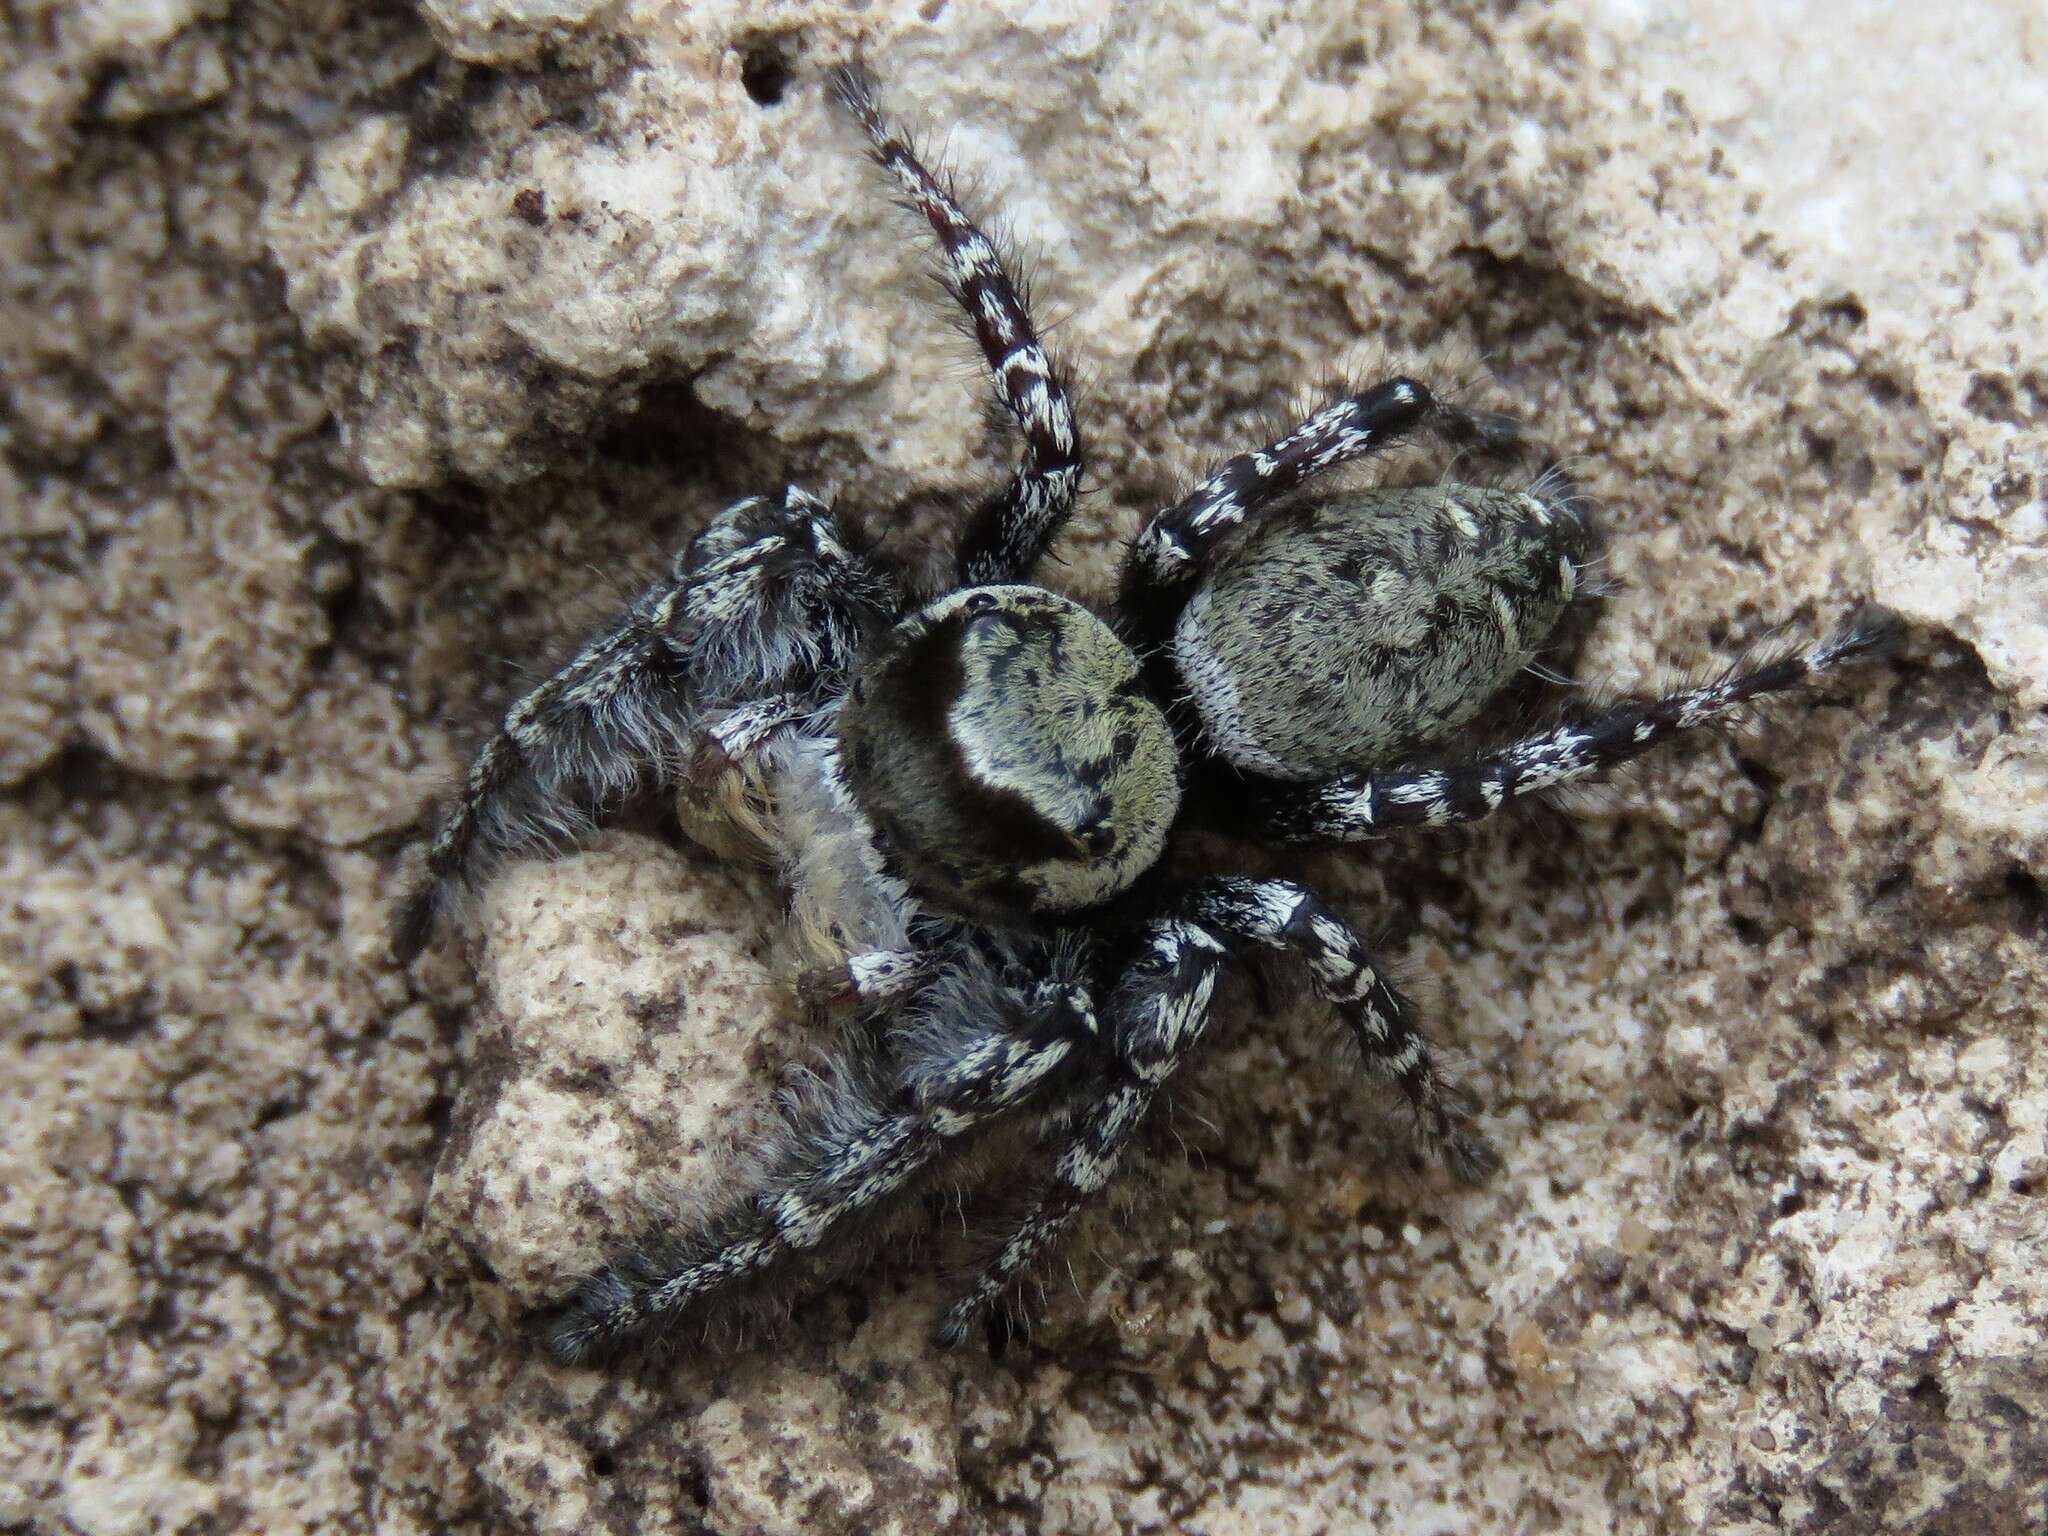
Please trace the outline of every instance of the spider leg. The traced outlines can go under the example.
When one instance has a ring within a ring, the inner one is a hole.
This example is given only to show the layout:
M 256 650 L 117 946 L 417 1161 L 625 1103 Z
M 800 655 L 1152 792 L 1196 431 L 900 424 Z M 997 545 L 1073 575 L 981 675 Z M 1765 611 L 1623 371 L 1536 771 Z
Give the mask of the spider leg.
M 1106 1183 L 1157 1092 L 1206 1028 L 1212 994 L 1224 957 L 1224 946 L 1195 922 L 1163 917 L 1145 927 L 1141 957 L 1117 985 L 1105 1014 L 1110 1057 L 1094 1098 L 1064 1122 L 1062 1149 L 1049 1178 L 1037 1192 L 1014 1231 L 942 1317 L 932 1336 L 941 1347 L 956 1347 L 967 1339 L 976 1321 L 993 1305 Z
M 790 690 L 773 694 L 737 707 L 701 729 L 696 736 L 687 777 L 699 781 L 713 779 L 755 756 L 775 736 L 801 720 L 815 705 L 807 691 Z
M 1165 635 L 1210 558 L 1224 537 L 1312 478 L 1385 449 L 1427 428 L 1458 442 L 1489 449 L 1508 447 L 1519 437 L 1508 418 L 1466 412 L 1445 403 L 1421 382 L 1402 376 L 1326 404 L 1265 447 L 1224 460 L 1178 502 L 1156 514 L 1133 542 L 1124 566 L 1117 608 L 1146 640 Z
M 476 756 L 454 805 L 428 848 L 423 878 L 395 925 L 394 951 L 404 961 L 424 947 L 440 909 L 508 855 L 567 840 L 587 830 L 605 808 L 631 792 L 672 781 L 707 750 L 750 750 L 817 702 L 846 670 L 859 632 L 893 614 L 897 596 L 887 576 L 845 544 L 824 504 L 791 486 L 780 499 L 749 498 L 722 512 L 679 556 L 669 574 L 651 584 L 546 680 L 516 701 Z
M 705 1225 L 686 1230 L 661 1227 L 581 1284 L 542 1320 L 543 1337 L 556 1358 L 570 1364 L 609 1354 L 623 1345 L 662 1334 L 695 1305 L 821 1244 L 910 1184 L 944 1148 L 1029 1099 L 1096 1031 L 1095 1015 L 1083 988 L 1053 981 L 1025 990 L 985 988 L 956 975 L 935 1010 L 909 1027 L 907 1062 L 891 1082 L 882 1084 L 850 1075 L 822 1086 L 786 1163 L 753 1197 Z M 967 1022 L 977 1014 L 998 1023 Z
M 1063 1149 L 1052 1173 L 1010 1236 L 941 1319 L 934 1340 L 947 1348 L 964 1342 L 975 1324 L 1062 1230 L 1086 1201 L 1104 1186 L 1157 1092 L 1205 1030 L 1214 986 L 1226 959 L 1252 945 L 1292 952 L 1305 962 L 1317 992 L 1337 1007 L 1362 1047 L 1367 1068 L 1399 1088 L 1419 1115 L 1428 1143 L 1454 1175 L 1477 1183 L 1499 1167 L 1496 1153 L 1471 1127 L 1470 1110 L 1441 1077 L 1416 1022 L 1414 1005 L 1387 981 L 1356 932 L 1307 888 L 1289 881 L 1223 877 L 1202 882 L 1175 904 L 1174 913 L 1147 925 L 1140 958 L 1112 994 L 1105 1016 L 1111 1064 L 1093 1100 L 1066 1123 Z
M 964 531 L 957 559 L 961 585 L 975 586 L 1023 580 L 1074 508 L 1084 457 L 1067 388 L 1040 341 L 1025 302 L 996 245 L 969 219 L 944 181 L 921 164 L 902 130 L 882 114 L 866 76 L 856 68 L 842 68 L 832 77 L 832 90 L 868 135 L 876 159 L 892 175 L 911 207 L 927 220 L 939 245 L 944 285 L 966 315 L 991 374 L 1000 404 L 1017 423 L 1024 441 L 1022 461 L 1007 485 L 978 509 Z
M 1188 898 L 1184 909 L 1209 932 L 1233 947 L 1252 945 L 1293 953 L 1305 964 L 1317 993 L 1336 1008 L 1360 1045 L 1366 1069 L 1397 1087 L 1418 1117 L 1427 1144 L 1452 1174 L 1466 1182 L 1479 1182 L 1498 1168 L 1498 1155 L 1473 1128 L 1470 1107 L 1444 1080 L 1418 1024 L 1416 1006 L 1388 980 L 1355 930 L 1308 888 L 1287 880 L 1222 877 L 1202 883 Z
M 1586 721 L 1557 726 L 1465 762 L 1429 767 L 1393 768 L 1303 784 L 1264 782 L 1237 786 L 1229 817 L 1238 827 L 1264 839 L 1296 843 L 1361 841 L 1401 828 L 1477 821 L 1516 801 L 1592 775 L 1642 755 L 1679 734 L 1725 721 L 1759 697 L 1787 690 L 1844 661 L 1881 652 L 1896 636 L 1896 620 L 1873 610 L 1860 615 L 1826 641 L 1746 670 L 1734 671 L 1713 683 L 1651 700 L 1622 703 Z

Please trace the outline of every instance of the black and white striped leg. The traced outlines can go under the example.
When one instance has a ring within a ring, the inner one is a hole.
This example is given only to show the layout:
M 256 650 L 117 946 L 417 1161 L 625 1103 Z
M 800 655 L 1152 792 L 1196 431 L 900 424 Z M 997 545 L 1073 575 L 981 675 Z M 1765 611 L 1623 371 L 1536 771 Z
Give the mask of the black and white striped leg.
M 1219 541 L 1310 479 L 1398 443 L 1429 427 L 1460 441 L 1505 439 L 1511 430 L 1499 418 L 1472 416 L 1445 405 L 1424 385 L 1412 378 L 1397 378 L 1327 404 L 1267 446 L 1223 461 L 1177 503 L 1155 515 L 1132 545 L 1122 575 L 1118 609 L 1145 639 L 1163 637 Z
M 1020 290 L 996 246 L 967 216 L 944 181 L 922 165 L 902 130 L 881 113 L 866 75 L 849 67 L 833 75 L 833 90 L 869 136 L 877 160 L 892 175 L 911 207 L 926 219 L 938 242 L 945 286 L 965 313 L 991 373 L 999 402 L 1019 426 L 1024 442 L 1022 462 L 1007 486 L 978 509 L 963 534 L 957 560 L 961 586 L 975 586 L 1024 580 L 1074 506 L 1084 463 L 1071 400 L 1058 370 L 1041 343 Z
M 1284 880 L 1225 877 L 1204 882 L 1189 895 L 1182 910 L 1211 934 L 1233 946 L 1256 945 L 1293 954 L 1305 964 L 1317 993 L 1335 1006 L 1358 1040 L 1367 1070 L 1395 1085 L 1415 1112 L 1429 1148 L 1457 1178 L 1476 1183 L 1498 1168 L 1498 1156 L 1474 1127 L 1470 1106 L 1443 1078 L 1432 1057 L 1413 1003 L 1391 984 L 1356 931 L 1306 887 Z
M 496 733 L 480 748 L 454 805 L 429 846 L 423 877 L 395 926 L 394 952 L 408 960 L 425 945 L 441 906 L 509 855 L 574 839 L 624 795 L 671 781 L 687 767 L 708 725 L 728 731 L 736 740 L 777 727 L 780 712 L 813 702 L 849 664 L 859 635 L 892 617 L 898 600 L 890 578 L 844 543 L 825 505 L 792 486 L 781 498 L 749 498 L 722 512 L 679 557 L 670 573 L 650 585 L 553 675 L 511 705 Z
M 1687 731 L 1727 722 L 1752 701 L 1796 686 L 1842 662 L 1879 653 L 1894 640 L 1898 627 L 1891 616 L 1872 610 L 1858 616 L 1827 641 L 1727 675 L 1714 683 L 1652 700 L 1625 703 L 1585 721 L 1558 726 L 1464 763 L 1382 770 L 1314 784 L 1263 784 L 1241 788 L 1231 815 L 1241 830 L 1264 839 L 1301 843 L 1361 841 L 1403 828 L 1479 821 L 1515 801 L 1583 779 L 1630 760 Z
M 1085 993 L 1072 984 L 1048 983 L 1026 991 L 956 988 L 940 1010 L 915 1021 L 905 1035 L 912 1054 L 894 1081 L 884 1085 L 848 1078 L 817 1084 L 795 1133 L 795 1148 L 779 1173 L 751 1199 L 700 1229 L 655 1231 L 577 1289 L 541 1321 L 542 1336 L 557 1360 L 576 1364 L 664 1334 L 697 1305 L 823 1243 L 909 1186 L 943 1149 L 1031 1099 L 1096 1031 L 1095 1017 Z M 970 1020 L 959 1010 L 976 1005 L 981 1017 Z
M 1104 1187 L 1159 1089 L 1204 1032 L 1225 947 L 1194 922 L 1163 918 L 1147 927 L 1139 959 L 1111 994 L 1104 1018 L 1107 1070 L 1092 1099 L 1065 1121 L 1065 1137 L 1051 1176 L 1037 1193 L 1016 1228 L 942 1318 L 933 1336 L 945 1348 L 963 1344 L 977 1323 L 1057 1237 L 1082 1206 Z

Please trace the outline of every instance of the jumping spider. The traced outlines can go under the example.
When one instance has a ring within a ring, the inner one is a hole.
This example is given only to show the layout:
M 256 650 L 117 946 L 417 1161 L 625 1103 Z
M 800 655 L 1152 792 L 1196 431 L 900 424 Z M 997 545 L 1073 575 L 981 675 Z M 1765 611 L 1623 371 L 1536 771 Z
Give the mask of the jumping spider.
M 1880 645 L 1886 625 L 1860 617 L 1824 641 L 1659 699 L 1621 703 L 1493 749 L 1457 754 L 1442 745 L 1536 659 L 1583 584 L 1596 541 L 1561 477 L 1513 491 L 1462 484 L 1315 493 L 1317 477 L 1423 434 L 1481 450 L 1515 442 L 1510 422 L 1455 407 L 1402 377 L 1330 402 L 1264 447 L 1226 460 L 1137 534 L 1106 616 L 1029 580 L 1075 503 L 1085 459 L 1068 394 L 1001 255 L 881 111 L 863 74 L 842 69 L 832 83 L 910 208 L 922 215 L 1024 451 L 1014 475 L 967 520 L 952 588 L 925 598 L 848 537 L 828 505 L 795 487 L 730 506 L 607 628 L 516 705 L 478 754 L 399 929 L 400 953 L 417 951 L 441 907 L 507 855 L 575 836 L 630 791 L 680 785 L 687 805 L 750 816 L 784 863 L 795 924 L 831 958 L 802 987 L 863 1015 L 873 1045 L 797 1110 L 758 1187 L 705 1221 L 660 1221 L 545 1314 L 543 1340 L 560 1360 L 579 1361 L 660 1336 L 860 1226 L 918 1185 L 935 1160 L 1003 1116 L 1036 1116 L 1047 1165 L 1018 1222 L 936 1326 L 939 1343 L 959 1344 L 1109 1178 L 1157 1095 L 1202 1037 L 1224 968 L 1257 948 L 1291 954 L 1355 1037 L 1365 1066 L 1412 1105 L 1422 1142 L 1460 1179 L 1482 1179 L 1497 1159 L 1435 1064 L 1414 1009 L 1347 921 L 1300 883 L 1227 874 L 1176 884 L 1161 864 L 1172 833 L 1193 820 L 1267 842 L 1328 845 L 1468 821 L 1623 761 Z

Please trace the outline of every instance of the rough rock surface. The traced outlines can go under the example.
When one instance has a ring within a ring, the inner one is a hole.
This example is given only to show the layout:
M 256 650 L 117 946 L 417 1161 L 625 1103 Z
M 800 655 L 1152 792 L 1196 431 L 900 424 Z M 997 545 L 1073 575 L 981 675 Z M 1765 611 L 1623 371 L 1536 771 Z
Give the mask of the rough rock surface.
M 1661 5 L 838 6 L 790 0 L 432 0 L 403 4 L 40 3 L 0 21 L 0 273 L 0 995 L 9 1109 L 0 1126 L 0 1530 L 141 1531 L 2030 1531 L 2048 1525 L 2048 897 L 2048 303 L 2048 148 L 2013 127 L 2048 113 L 2048 33 L 2035 5 Z M 1432 990 L 1510 1166 L 1485 1192 L 1454 1192 L 1402 1170 L 1312 1012 L 1226 1020 L 1174 1153 L 1084 1231 L 1029 1343 L 938 1357 L 922 1341 L 941 1290 L 922 1262 L 828 1289 L 775 1348 L 606 1375 L 545 1367 L 499 1323 L 583 1261 L 642 1176 L 713 1168 L 800 1044 L 773 976 L 775 898 L 761 880 L 632 832 L 504 878 L 472 935 L 402 973 L 383 949 L 403 849 L 495 702 L 602 602 L 732 495 L 789 478 L 897 516 L 891 546 L 916 558 L 1003 448 L 975 416 L 957 339 L 915 289 L 923 258 L 820 98 L 823 69 L 859 51 L 1011 222 L 1092 391 L 1097 482 L 1055 579 L 1099 595 L 1116 542 L 1207 456 L 1245 443 L 1306 383 L 1385 353 L 1428 373 L 1486 368 L 1606 505 L 1622 582 L 1584 658 L 1590 675 L 1656 679 L 1875 595 L 1914 621 L 1904 655 L 1741 738 L 1674 755 L 1560 818 L 1297 864 L 1375 923 Z

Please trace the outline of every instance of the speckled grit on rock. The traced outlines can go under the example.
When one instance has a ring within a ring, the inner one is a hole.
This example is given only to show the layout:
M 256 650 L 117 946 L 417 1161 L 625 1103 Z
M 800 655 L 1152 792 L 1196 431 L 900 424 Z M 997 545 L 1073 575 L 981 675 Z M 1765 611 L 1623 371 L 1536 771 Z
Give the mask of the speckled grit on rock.
M 312 0 L 289 7 L 98 0 L 14 7 L 0 70 L 0 535 L 0 1003 L 10 1110 L 0 1125 L 0 1528 L 79 1532 L 1487 1532 L 2036 1532 L 2048 1524 L 2048 959 L 2048 372 L 2048 151 L 2013 128 L 2048 113 L 2048 33 L 2035 5 L 1671 5 L 833 6 L 798 0 Z M 550 1368 L 503 1326 L 584 1263 L 653 1177 L 684 1199 L 750 1137 L 787 1062 L 815 1042 L 785 1000 L 770 885 L 640 829 L 505 874 L 456 943 L 401 974 L 383 945 L 401 856 L 495 702 L 727 498 L 792 478 L 872 514 L 898 554 L 925 559 L 1004 446 L 980 421 L 957 339 L 919 289 L 924 258 L 821 98 L 823 70 L 859 52 L 1012 224 L 1088 390 L 1097 482 L 1052 579 L 1094 596 L 1143 512 L 1329 372 L 1388 354 L 1431 376 L 1486 367 L 1605 506 L 1621 583 L 1583 659 L 1592 677 L 1656 679 L 1875 596 L 1913 621 L 1902 658 L 1550 818 L 1288 865 L 1347 900 L 1429 988 L 1510 1166 L 1485 1192 L 1454 1192 L 1404 1170 L 1312 1012 L 1230 1013 L 1179 1135 L 1077 1242 L 1030 1342 L 938 1357 L 922 1341 L 941 1286 L 922 1259 L 825 1290 L 774 1348 L 599 1374 Z

